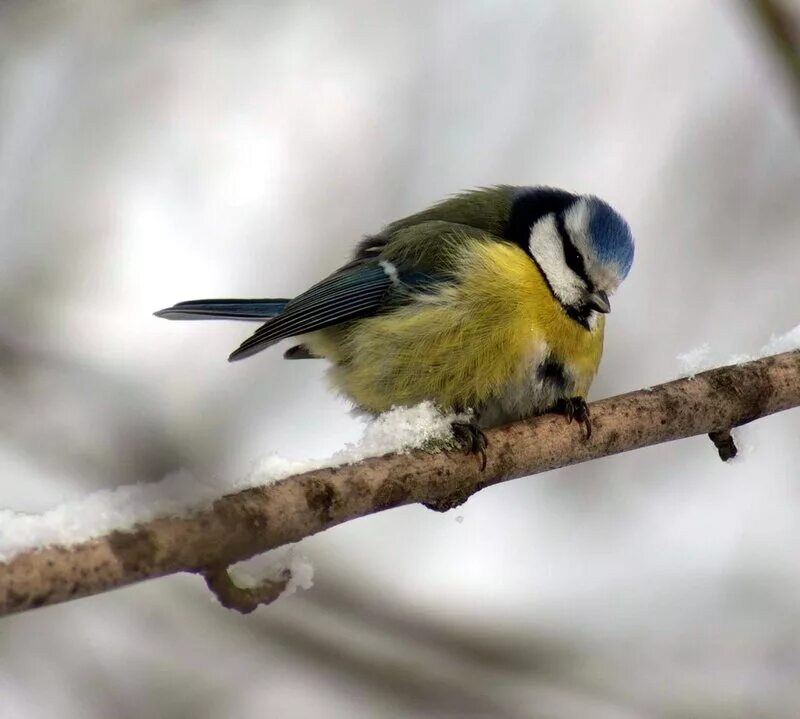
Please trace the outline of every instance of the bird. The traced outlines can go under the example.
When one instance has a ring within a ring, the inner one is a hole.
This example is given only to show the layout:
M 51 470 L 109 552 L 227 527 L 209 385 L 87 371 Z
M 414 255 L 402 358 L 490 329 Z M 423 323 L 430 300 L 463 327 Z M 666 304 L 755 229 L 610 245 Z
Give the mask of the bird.
M 410 406 L 427 401 L 462 418 L 453 421 L 453 431 L 467 450 L 481 455 L 483 469 L 486 462 L 486 428 L 553 411 L 584 426 L 587 440 L 591 435 L 591 423 L 585 398 L 600 364 L 609 299 L 630 271 L 635 251 L 630 226 L 617 211 L 598 197 L 545 186 L 498 185 L 464 191 L 391 224 L 359 241 L 350 261 L 294 298 L 185 300 L 154 314 L 167 319 L 226 319 L 262 322 L 261 326 L 228 357 L 231 362 L 247 358 L 289 337 L 298 339 L 284 354 L 285 359 L 327 359 L 332 387 L 362 411 L 374 416 L 397 406 Z

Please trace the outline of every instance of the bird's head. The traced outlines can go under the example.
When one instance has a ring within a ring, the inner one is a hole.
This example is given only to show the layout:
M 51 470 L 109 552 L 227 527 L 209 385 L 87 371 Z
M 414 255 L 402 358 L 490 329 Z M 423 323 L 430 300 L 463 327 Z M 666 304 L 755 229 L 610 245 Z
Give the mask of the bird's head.
M 508 231 L 511 239 L 524 249 L 540 269 L 554 295 L 571 316 L 586 325 L 593 312 L 606 313 L 610 311 L 609 297 L 627 275 L 631 267 L 634 254 L 634 244 L 628 223 L 605 202 L 594 196 L 581 196 L 549 188 L 526 188 L 518 193 L 513 200 Z

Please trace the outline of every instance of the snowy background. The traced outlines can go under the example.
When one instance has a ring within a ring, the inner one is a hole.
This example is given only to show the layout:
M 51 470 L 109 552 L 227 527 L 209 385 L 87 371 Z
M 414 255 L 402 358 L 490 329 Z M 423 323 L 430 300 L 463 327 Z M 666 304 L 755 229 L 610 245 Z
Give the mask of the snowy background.
M 250 327 L 239 324 L 168 323 L 151 317 L 152 310 L 197 296 L 292 295 L 342 262 L 361 235 L 461 188 L 494 183 L 550 184 L 601 195 L 627 216 L 639 244 L 633 271 L 615 299 L 594 399 L 657 383 L 682 373 L 678 355 L 708 343 L 712 360 L 750 352 L 800 323 L 800 118 L 782 67 L 743 3 L 655 2 L 279 2 L 17 2 L 0 7 L 0 508 L 37 513 L 99 489 L 159 479 L 180 468 L 202 481 L 240 477 L 271 453 L 299 459 L 326 456 L 362 435 L 363 425 L 326 389 L 321 364 L 282 361 L 278 350 L 232 366 L 224 360 Z M 698 438 L 492 487 L 445 516 L 414 506 L 355 521 L 301 543 L 316 570 L 314 587 L 246 617 L 222 610 L 195 576 L 175 577 L 0 620 L 0 711 L 4 719 L 23 717 L 574 717 L 578 719 L 795 717 L 800 703 L 800 411 L 760 421 L 742 432 L 743 457 L 723 466 L 707 438 Z

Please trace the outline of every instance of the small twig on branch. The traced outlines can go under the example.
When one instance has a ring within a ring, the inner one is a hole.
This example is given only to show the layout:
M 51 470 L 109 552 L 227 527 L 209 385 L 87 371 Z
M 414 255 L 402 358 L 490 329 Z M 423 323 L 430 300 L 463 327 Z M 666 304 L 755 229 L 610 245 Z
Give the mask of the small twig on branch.
M 284 570 L 280 579 L 276 581 L 268 580 L 262 580 L 256 586 L 245 588 L 237 586 L 231 576 L 226 565 L 218 565 L 198 572 L 203 576 L 210 591 L 212 591 L 222 606 L 235 610 L 243 614 L 251 613 L 260 605 L 266 605 L 275 601 L 287 587 L 291 577 L 291 573 L 289 569 Z
M 591 404 L 593 433 L 589 440 L 560 416 L 545 415 L 488 431 L 487 467 L 482 472 L 474 458 L 457 452 L 431 454 L 423 451 L 388 455 L 345 466 L 311 471 L 270 485 L 223 496 L 209 508 L 184 517 L 166 517 L 140 524 L 133 531 L 120 531 L 72 546 L 53 546 L 23 553 L 0 565 L 0 615 L 51 604 L 182 571 L 205 573 L 209 586 L 227 603 L 250 606 L 235 589 L 231 590 L 219 568 L 296 541 L 343 522 L 390 508 L 418 502 L 443 508 L 453 506 L 483 488 L 496 483 L 676 439 L 712 433 L 725 445 L 730 428 L 800 405 L 800 350 L 741 364 L 716 369 L 691 377 Z
M 738 453 L 738 449 L 735 443 L 730 430 L 726 429 L 724 430 L 709 432 L 709 437 L 717 449 L 721 460 L 726 461 L 735 458 Z

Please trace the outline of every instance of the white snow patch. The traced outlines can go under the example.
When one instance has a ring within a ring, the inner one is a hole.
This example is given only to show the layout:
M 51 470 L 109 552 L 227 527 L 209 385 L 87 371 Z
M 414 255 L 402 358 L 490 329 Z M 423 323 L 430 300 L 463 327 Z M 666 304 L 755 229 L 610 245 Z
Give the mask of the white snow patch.
M 717 366 L 740 364 L 752 361 L 766 355 L 755 355 L 744 353 L 736 353 L 725 359 L 721 359 L 717 364 Z
M 326 467 L 340 466 L 392 452 L 403 452 L 420 447 L 429 440 L 445 440 L 451 436 L 450 424 L 456 417 L 440 413 L 431 402 L 426 402 L 410 408 L 394 408 L 366 425 L 361 441 L 348 445 L 329 458 L 318 460 L 295 460 L 274 456 L 266 457 L 248 474 L 235 480 L 202 480 L 184 471 L 175 472 L 157 483 L 128 485 L 98 491 L 76 500 L 66 502 L 40 514 L 31 514 L 0 508 L 0 561 L 8 561 L 19 553 L 52 545 L 66 546 L 90 540 L 115 530 L 128 531 L 138 524 L 164 517 L 182 516 L 206 508 L 223 495 L 249 488 L 272 483 L 296 474 Z M 304 574 L 310 582 L 311 573 Z
M 349 444 L 342 450 L 335 453 L 332 458 L 335 465 L 348 464 L 370 457 L 378 456 L 392 452 L 404 452 L 420 447 L 429 440 L 443 440 L 451 437 L 451 424 L 457 417 L 452 414 L 445 415 L 438 411 L 433 403 L 427 401 L 410 408 L 402 407 L 394 408 L 376 418 L 367 425 L 361 440 L 356 444 Z
M 677 359 L 685 376 L 692 377 L 698 373 L 716 366 L 711 358 L 710 346 L 707 342 L 701 345 L 677 356 Z
M 769 342 L 760 350 L 760 356 L 765 356 L 800 349 L 800 324 L 782 335 L 772 335 Z
M 685 353 L 679 354 L 677 358 L 684 376 L 692 377 L 698 373 L 716 367 L 738 364 L 781 353 L 800 349 L 800 324 L 782 335 L 772 335 L 768 343 L 763 346 L 756 354 L 749 354 L 741 353 L 732 355 L 726 358 L 718 356 L 714 358 L 707 342 Z

